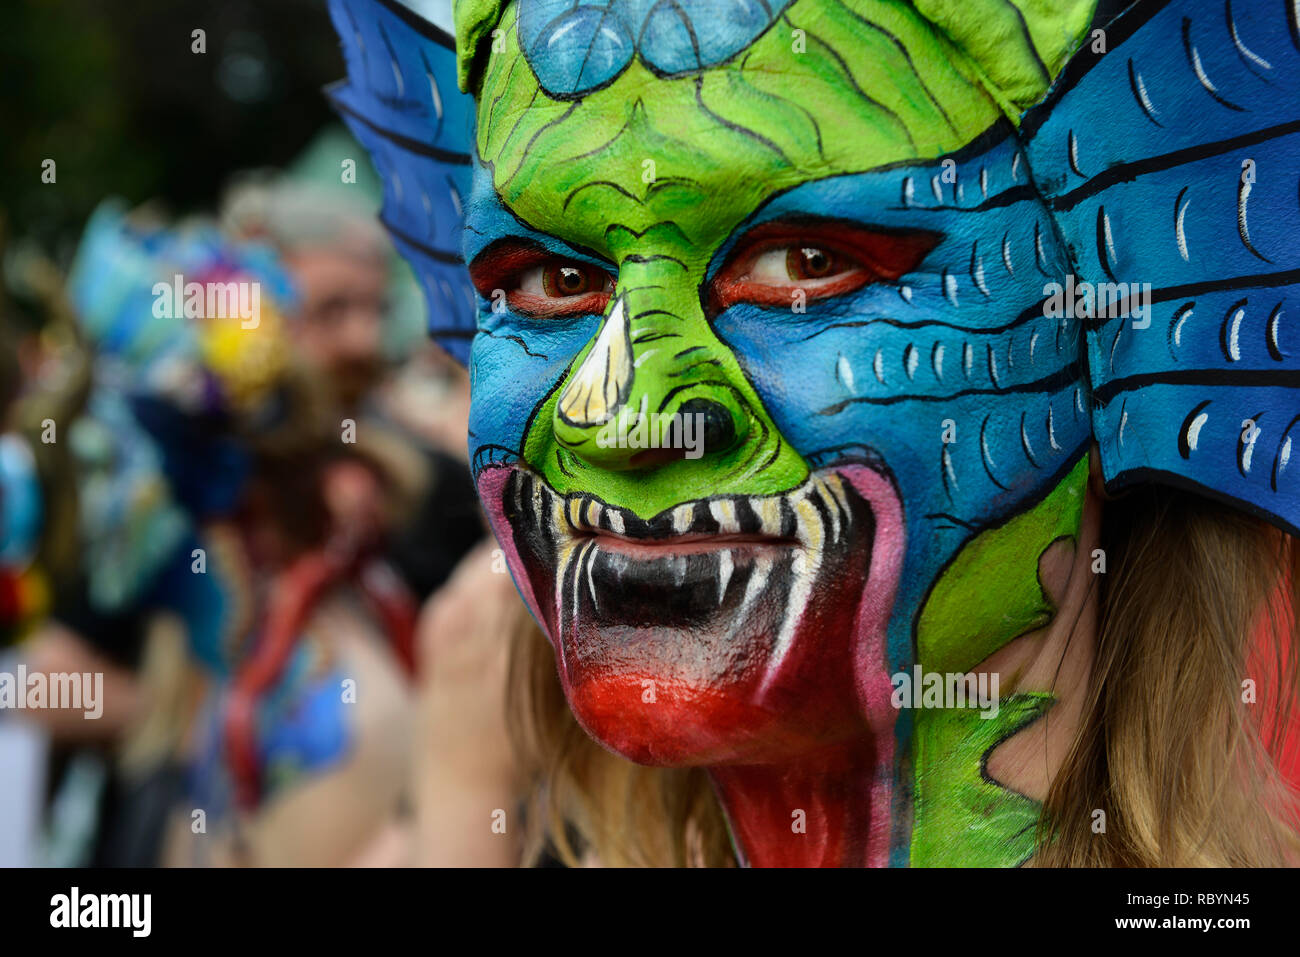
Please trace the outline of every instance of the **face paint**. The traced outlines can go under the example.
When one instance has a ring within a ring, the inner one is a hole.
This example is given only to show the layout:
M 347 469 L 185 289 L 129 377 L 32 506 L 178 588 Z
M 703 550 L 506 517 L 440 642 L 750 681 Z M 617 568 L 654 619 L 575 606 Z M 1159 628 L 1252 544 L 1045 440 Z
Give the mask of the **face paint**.
M 475 435 L 523 455 L 479 470 L 479 490 L 527 597 L 557 648 L 565 690 L 580 721 L 600 741 L 640 763 L 730 766 L 786 762 L 824 752 L 863 793 L 856 805 L 872 827 L 889 827 L 891 794 L 865 782 L 896 774 L 899 711 L 891 703 L 890 675 L 915 664 L 913 628 L 926 591 L 972 527 L 1062 485 L 1072 504 L 1012 536 L 1023 566 L 1009 582 L 1003 565 L 969 561 L 949 571 L 945 593 L 1013 594 L 1018 617 L 989 615 L 974 634 L 947 619 L 920 635 L 923 667 L 964 671 L 1043 618 L 1036 557 L 1055 537 L 1076 532 L 1085 417 L 1073 408 L 1074 340 L 1035 312 L 1041 276 L 1064 274 L 996 104 L 979 87 L 969 64 L 913 13 L 878 3 L 816 11 L 797 3 L 727 62 L 676 78 L 653 73 L 661 47 L 640 51 L 613 80 L 563 72 L 564 46 L 535 35 L 527 4 L 504 13 L 505 50 L 488 60 L 478 102 L 478 168 L 467 220 L 470 272 L 485 303 L 503 289 L 505 310 L 486 313 L 471 363 L 478 381 L 516 382 L 475 400 Z M 699 460 L 597 447 L 598 430 L 629 409 L 633 415 L 699 412 L 711 423 Z M 527 269 L 564 278 L 563 269 L 584 270 L 572 295 L 531 293 Z M 540 82 L 587 86 L 581 100 L 551 98 Z M 527 430 L 502 436 L 484 402 Z M 1021 419 L 1040 459 L 1031 463 L 1019 447 Z M 930 162 L 979 141 L 948 168 Z M 957 442 L 941 445 L 945 417 L 957 423 Z M 808 38 L 805 53 L 791 53 L 793 30 Z
M 1114 121 L 1140 143 L 1127 108 L 1101 117 L 1130 85 L 1123 58 L 1080 55 L 1040 113 L 1019 114 L 1044 96 L 1091 22 L 1092 2 L 1041 15 L 1006 4 L 792 3 L 700 9 L 615 1 L 591 6 L 531 0 L 459 6 L 461 80 L 476 86 L 474 150 L 451 157 L 443 140 L 422 150 L 467 194 L 463 251 L 477 295 L 470 452 L 480 493 L 523 596 L 553 643 L 564 688 L 578 721 L 603 744 L 639 763 L 710 767 L 743 859 L 756 863 L 1020 864 L 1031 855 L 1038 805 L 987 775 L 989 754 L 1054 706 L 1047 690 L 1011 690 L 991 708 L 894 707 L 896 675 L 961 676 L 1058 613 L 1039 580 L 1039 561 L 1053 543 L 1078 541 L 1094 427 L 1113 484 L 1132 479 L 1175 444 L 1169 423 L 1192 374 L 1150 337 L 1123 336 L 1129 318 L 1159 326 L 1180 297 L 1159 287 L 1163 245 L 1110 189 L 1128 189 L 1113 138 L 1094 132 Z M 354 83 L 378 69 L 362 50 L 386 46 L 403 89 L 414 63 L 447 62 L 435 32 L 408 48 L 390 39 L 409 18 L 389 10 L 359 19 L 338 3 Z M 1122 317 L 1044 307 L 1076 282 L 1156 289 Z M 1287 523 L 1293 507 L 1186 455 L 1165 467 Z M 1122 19 L 1110 35 L 1137 55 L 1161 48 L 1187 3 Z M 431 167 L 393 156 L 390 130 L 421 111 L 412 107 L 357 130 L 396 171 Z M 700 455 L 648 438 L 653 416 L 701 422 Z M 1157 399 L 1097 410 L 1089 381 L 1117 395 L 1153 374 Z M 1130 171 L 1151 183 L 1193 156 L 1174 133 L 1166 157 Z M 791 840 L 790 813 L 817 795 L 816 841 Z M 444 257 L 408 231 L 408 250 L 432 278 Z M 1073 116 L 1088 115 L 1096 151 L 1087 175 Z M 1170 101 L 1174 70 L 1162 52 L 1145 67 Z M 1124 430 L 1139 407 L 1152 449 Z M 1096 269 L 1080 254 L 1086 241 L 1105 253 Z M 348 110 L 369 108 L 358 87 L 348 88 Z

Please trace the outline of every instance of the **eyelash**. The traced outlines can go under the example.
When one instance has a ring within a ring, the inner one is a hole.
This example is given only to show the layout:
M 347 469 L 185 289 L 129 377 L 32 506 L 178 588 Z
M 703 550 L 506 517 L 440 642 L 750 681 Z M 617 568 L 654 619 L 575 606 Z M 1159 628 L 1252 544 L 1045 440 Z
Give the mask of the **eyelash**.
M 788 306 L 800 290 L 808 300 L 842 295 L 877 281 L 895 281 L 920 263 L 942 237 L 925 231 L 879 231 L 842 223 L 792 224 L 781 223 L 758 227 L 745 236 L 710 283 L 707 298 L 712 315 L 740 302 L 766 306 Z M 471 276 L 481 295 L 495 303 L 502 292 L 513 310 L 537 318 L 556 318 L 603 313 L 615 286 L 616 278 L 601 267 L 557 256 L 541 248 L 507 243 L 481 254 L 471 267 Z M 566 295 L 552 295 L 563 290 L 559 284 L 576 282 L 584 287 Z M 784 272 L 788 282 L 761 274 L 775 270 Z M 795 272 L 810 269 L 818 275 L 794 276 Z M 778 281 L 755 281 L 757 276 Z
M 471 278 L 481 295 L 495 303 L 502 293 L 511 308 L 522 314 L 539 318 L 556 318 L 603 313 L 614 287 L 614 277 L 599 267 L 580 261 L 559 257 L 539 248 L 507 244 L 485 252 L 470 266 Z M 560 291 L 558 284 L 574 277 L 584 281 L 588 287 L 574 294 L 559 296 L 548 295 L 548 291 Z M 538 291 L 529 290 L 530 286 L 538 287 Z

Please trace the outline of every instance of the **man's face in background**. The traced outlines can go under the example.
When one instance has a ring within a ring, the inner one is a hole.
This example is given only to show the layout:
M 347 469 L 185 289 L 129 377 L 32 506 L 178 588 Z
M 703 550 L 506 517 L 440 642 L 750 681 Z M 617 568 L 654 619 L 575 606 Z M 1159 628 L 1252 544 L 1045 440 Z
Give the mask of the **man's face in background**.
M 388 267 L 382 258 L 357 252 L 344 245 L 319 245 L 292 250 L 284 259 L 298 287 L 300 306 L 294 338 L 303 358 L 320 372 L 345 409 L 356 405 L 377 382 L 385 369 L 382 351 L 383 323 L 387 307 Z

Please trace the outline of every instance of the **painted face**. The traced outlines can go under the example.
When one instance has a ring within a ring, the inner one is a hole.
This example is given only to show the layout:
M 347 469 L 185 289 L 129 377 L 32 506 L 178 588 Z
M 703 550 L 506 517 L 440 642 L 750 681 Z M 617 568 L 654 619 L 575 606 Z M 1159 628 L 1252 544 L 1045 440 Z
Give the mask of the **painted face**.
M 910 7 L 891 3 L 733 5 L 672 16 L 636 3 L 612 3 L 602 24 L 537 1 L 507 7 L 477 95 L 477 169 L 466 218 L 466 258 L 480 301 L 470 442 L 479 490 L 522 592 L 556 648 L 564 687 L 580 723 L 606 745 L 638 762 L 671 765 L 765 762 L 872 732 L 889 742 L 899 733 L 890 675 L 913 667 L 961 673 L 1052 615 L 1036 576 L 1042 551 L 1078 530 L 1089 433 L 1073 329 L 1041 308 L 1044 285 L 1067 271 L 1008 121 L 977 79 L 975 67 Z M 1007 70 L 1043 68 L 1008 57 Z
M 602 743 L 640 762 L 709 766 L 743 859 L 771 862 L 1020 864 L 1033 853 L 1038 804 L 990 776 L 992 752 L 1054 706 L 1049 681 L 1000 697 L 996 712 L 931 704 L 894 708 L 899 675 L 950 676 L 1015 656 L 1008 644 L 1056 617 L 1037 572 L 1049 545 L 1080 542 L 1086 447 L 1095 440 L 1108 489 L 1155 481 L 1196 490 L 1300 533 L 1295 441 L 1300 267 L 1294 231 L 1300 31 L 1296 4 L 1225 4 L 1209 0 L 1062 0 L 1050 5 L 1013 0 L 795 1 L 459 0 L 453 28 L 432 1 L 330 0 L 350 79 L 331 95 L 385 177 L 384 221 L 425 288 L 434 336 L 473 371 L 471 449 L 478 486 L 520 588 L 556 648 L 560 675 L 578 720 Z M 789 813 L 816 793 L 816 831 L 792 841 Z

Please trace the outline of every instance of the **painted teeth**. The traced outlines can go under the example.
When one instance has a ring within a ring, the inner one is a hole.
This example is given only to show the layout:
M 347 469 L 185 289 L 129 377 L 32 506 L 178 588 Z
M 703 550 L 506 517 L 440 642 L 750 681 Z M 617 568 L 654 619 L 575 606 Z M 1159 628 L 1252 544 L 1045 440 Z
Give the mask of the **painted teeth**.
M 731 500 L 721 499 L 709 502 L 709 507 L 711 515 L 719 527 L 719 534 L 734 534 L 738 532 L 739 528 L 736 518 L 735 504 Z
M 631 576 L 642 587 L 650 573 L 662 588 L 703 590 L 734 618 L 733 630 L 746 627 L 773 588 L 782 598 L 783 609 L 773 637 L 773 652 L 764 685 L 775 675 L 793 643 L 795 632 L 806 614 L 814 585 L 837 553 L 831 549 L 849 542 L 855 520 L 864 513 L 864 503 L 839 474 L 819 471 L 798 488 L 781 495 L 717 497 L 678 504 L 647 519 L 587 495 L 559 496 L 537 475 L 520 469 L 512 476 L 505 500 L 515 531 L 528 530 L 534 553 L 555 558 L 553 598 L 561 627 L 568 628 L 584 614 L 619 616 L 618 595 L 602 594 L 602 589 L 620 590 Z M 750 552 L 726 548 L 680 552 L 668 549 L 656 557 L 640 558 L 616 549 L 602 547 L 589 533 L 602 529 L 639 541 L 691 535 L 761 535 L 797 543 L 800 547 L 775 552 L 764 548 Z
M 772 497 L 766 497 L 758 500 L 754 504 L 754 510 L 760 519 L 762 534 L 775 537 L 779 537 L 781 533 L 781 518 L 780 499 Z
M 527 499 L 532 507 L 526 510 L 543 521 L 549 515 L 552 533 L 558 541 L 601 529 L 635 539 L 659 539 L 688 535 L 748 535 L 792 539 L 812 548 L 846 541 L 854 513 L 843 478 L 834 474 L 815 475 L 797 489 L 780 495 L 752 496 L 730 496 L 679 504 L 648 519 L 642 519 L 629 510 L 598 501 L 595 497 L 580 495 L 562 498 L 533 477 L 515 493 L 521 509 Z
M 553 546 L 576 544 L 590 532 L 605 531 L 636 540 L 661 540 L 678 536 L 759 536 L 796 541 L 814 550 L 847 541 L 858 511 L 844 477 L 832 473 L 817 473 L 798 488 L 780 495 L 729 495 L 681 503 L 644 520 L 627 508 L 609 505 L 590 495 L 558 495 L 536 476 L 520 471 L 507 495 L 513 512 L 526 524 L 534 524 Z
M 684 504 L 676 507 L 673 511 L 672 516 L 673 529 L 678 534 L 685 534 L 693 524 L 695 512 L 694 504 Z

